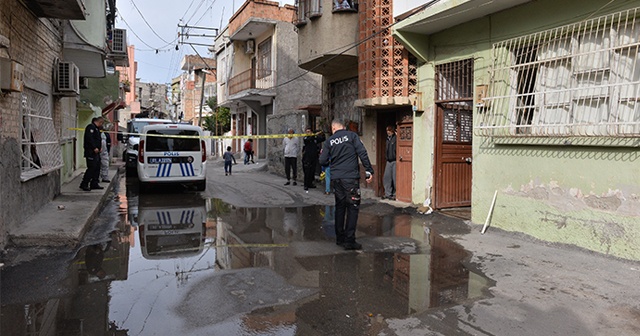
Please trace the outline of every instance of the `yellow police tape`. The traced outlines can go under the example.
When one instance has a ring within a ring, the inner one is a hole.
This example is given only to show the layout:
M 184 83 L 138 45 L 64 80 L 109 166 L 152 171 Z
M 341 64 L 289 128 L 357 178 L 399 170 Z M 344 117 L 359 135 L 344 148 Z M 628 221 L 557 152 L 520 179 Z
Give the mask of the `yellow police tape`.
M 279 134 L 257 135 L 228 136 L 200 136 L 178 135 L 154 134 L 147 134 L 144 136 L 151 137 L 157 137 L 180 138 L 188 138 L 211 139 L 279 139 L 287 137 L 301 137 L 308 136 L 308 134 Z M 106 133 L 117 133 L 125 135 L 134 136 L 140 136 L 143 134 L 137 133 L 122 132 L 106 131 L 100 131 Z M 83 131 L 86 129 L 80 128 L 68 128 L 70 130 L 79 131 Z

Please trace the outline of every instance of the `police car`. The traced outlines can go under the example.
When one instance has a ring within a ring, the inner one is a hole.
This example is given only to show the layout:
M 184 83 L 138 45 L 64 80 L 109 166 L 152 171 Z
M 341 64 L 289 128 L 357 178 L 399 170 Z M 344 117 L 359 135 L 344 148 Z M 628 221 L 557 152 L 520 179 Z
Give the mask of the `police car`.
M 126 135 L 119 135 L 119 140 L 125 144 L 125 149 L 123 153 L 123 159 L 126 163 L 126 171 L 128 176 L 135 176 L 135 171 L 137 168 L 136 164 L 138 160 L 137 156 L 139 143 L 139 134 L 145 126 L 157 124 L 171 124 L 176 122 L 166 119 L 140 118 L 135 118 L 128 121 Z
M 202 127 L 182 124 L 167 124 L 165 125 L 152 125 L 146 126 L 142 129 L 138 151 L 137 172 L 141 187 L 151 184 L 172 184 L 193 186 L 198 191 L 204 191 L 206 187 L 206 151 L 205 142 L 202 138 L 204 134 Z

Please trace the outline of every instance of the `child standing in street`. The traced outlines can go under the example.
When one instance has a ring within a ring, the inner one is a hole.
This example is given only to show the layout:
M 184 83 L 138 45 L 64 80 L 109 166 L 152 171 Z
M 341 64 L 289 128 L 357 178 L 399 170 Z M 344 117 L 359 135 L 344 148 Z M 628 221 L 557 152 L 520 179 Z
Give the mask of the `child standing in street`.
M 227 151 L 223 154 L 224 162 L 225 176 L 233 174 L 232 173 L 232 161 L 234 165 L 235 163 L 236 165 L 236 161 L 231 150 L 231 146 L 227 146 Z

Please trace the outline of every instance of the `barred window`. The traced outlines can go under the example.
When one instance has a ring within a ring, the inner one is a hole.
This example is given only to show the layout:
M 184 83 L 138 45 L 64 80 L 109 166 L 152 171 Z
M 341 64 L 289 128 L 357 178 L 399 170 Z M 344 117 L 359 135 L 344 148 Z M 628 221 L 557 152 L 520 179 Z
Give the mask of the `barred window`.
M 358 78 L 353 78 L 351 79 L 335 82 L 329 84 L 329 110 L 331 119 L 336 118 L 343 120 L 348 129 L 362 135 L 362 110 L 354 106 L 358 96 Z
M 63 164 L 61 151 L 52 116 L 52 111 L 48 96 L 29 89 L 25 89 L 22 94 L 21 109 L 22 120 L 21 161 L 21 180 L 25 181 L 61 168 Z
M 272 47 L 272 41 L 270 36 L 269 38 L 259 44 L 258 49 L 258 65 L 257 78 L 260 79 L 267 77 L 271 75 L 272 59 L 271 53 Z
M 621 12 L 497 43 L 493 47 L 493 70 L 489 95 L 484 108 L 480 111 L 475 129 L 477 134 L 487 136 L 527 136 L 562 137 L 571 136 L 594 137 L 637 137 L 640 133 L 640 58 L 638 54 L 640 43 L 640 22 L 638 18 L 640 8 Z

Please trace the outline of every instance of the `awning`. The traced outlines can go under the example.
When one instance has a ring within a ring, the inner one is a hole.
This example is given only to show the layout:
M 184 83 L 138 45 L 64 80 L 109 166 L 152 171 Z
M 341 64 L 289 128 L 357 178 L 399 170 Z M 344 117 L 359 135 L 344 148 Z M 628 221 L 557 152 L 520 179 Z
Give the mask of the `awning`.
M 122 100 L 119 99 L 114 102 L 111 103 L 102 109 L 102 116 L 105 116 L 114 111 L 125 108 L 127 107 L 126 103 Z

